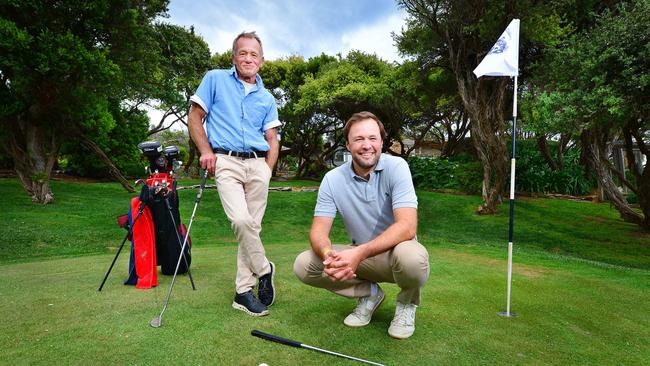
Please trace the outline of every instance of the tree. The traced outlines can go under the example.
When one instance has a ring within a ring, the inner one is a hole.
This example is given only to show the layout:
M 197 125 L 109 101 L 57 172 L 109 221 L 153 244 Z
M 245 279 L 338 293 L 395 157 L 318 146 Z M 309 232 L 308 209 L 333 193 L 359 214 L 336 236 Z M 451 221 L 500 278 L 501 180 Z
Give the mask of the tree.
M 548 59 L 539 65 L 540 80 L 539 84 L 543 91 L 529 113 L 536 114 L 536 129 L 554 133 L 574 133 L 579 137 L 586 162 L 597 177 L 599 185 L 625 221 L 635 223 L 645 228 L 650 228 L 650 169 L 644 169 L 633 152 L 635 145 L 648 162 L 650 154 L 650 32 L 647 27 L 650 22 L 650 1 L 639 0 L 621 4 L 613 11 L 608 10 L 598 17 L 594 26 L 575 34 L 555 50 L 549 50 Z M 624 143 L 631 180 L 609 162 L 613 144 L 619 140 Z M 617 181 L 637 194 L 642 213 L 632 209 L 618 188 Z
M 357 51 L 351 51 L 345 59 L 340 57 L 334 61 L 325 60 L 316 74 L 306 73 L 304 84 L 300 86 L 297 93 L 284 110 L 289 122 L 284 134 L 288 140 L 294 141 L 294 148 L 302 162 L 298 170 L 300 174 L 317 175 L 326 168 L 326 163 L 340 147 L 344 145 L 344 137 L 341 133 L 345 121 L 354 113 L 365 110 L 374 112 L 385 125 L 388 137 L 384 145 L 384 151 L 389 147 L 392 136 L 400 136 L 403 117 L 400 110 L 391 104 L 393 93 L 388 83 L 394 66 L 372 55 Z M 327 141 L 323 141 L 323 136 L 327 136 Z
M 505 190 L 507 163 L 505 112 L 511 106 L 509 97 L 512 93 L 508 79 L 487 77 L 477 79 L 472 72 L 513 17 L 521 18 L 526 27 L 522 27 L 520 38 L 520 65 L 525 65 L 528 59 L 535 56 L 535 49 L 562 34 L 560 17 L 555 14 L 553 5 L 532 1 L 492 1 L 400 0 L 398 2 L 411 17 L 405 30 L 397 36 L 398 46 L 403 53 L 416 56 L 425 67 L 447 67 L 455 76 L 459 95 L 470 120 L 471 136 L 479 158 L 483 165 L 483 180 L 482 189 L 483 203 L 477 212 L 488 214 L 496 212 Z
M 469 122 L 463 110 L 453 74 L 444 67 L 426 68 L 417 60 L 415 61 L 406 61 L 397 67 L 389 77 L 388 84 L 392 92 L 391 102 L 387 105 L 400 112 L 404 119 L 399 127 L 399 134 L 393 137 L 394 141 L 401 145 L 401 155 L 406 159 L 421 142 L 428 140 L 434 140 L 442 144 L 441 157 L 448 157 L 454 155 L 468 132 Z M 409 149 L 405 148 L 403 137 L 413 139 L 414 143 Z
M 182 123 L 187 127 L 187 116 L 189 112 L 189 98 L 193 95 L 203 76 L 212 66 L 209 47 L 205 41 L 194 33 L 193 26 L 189 29 L 171 24 L 159 23 L 154 26 L 155 36 L 160 46 L 160 72 L 148 82 L 156 89 L 143 95 L 143 98 L 148 98 L 158 102 L 157 108 L 165 112 L 159 122 L 149 130 L 147 134 L 151 135 L 170 128 L 177 123 Z
M 88 136 L 109 131 L 116 125 L 111 109 L 132 98 L 146 85 L 138 83 L 154 68 L 154 61 L 148 56 L 152 49 L 151 25 L 153 20 L 166 10 L 167 0 L 139 1 L 83 2 L 63 0 L 54 2 L 30 1 L 0 3 L 0 97 L 3 101 L 0 117 L 4 143 L 13 159 L 16 172 L 22 184 L 35 202 L 46 203 L 53 201 L 54 197 L 49 185 L 49 179 L 63 142 L 75 138 L 93 148 L 97 146 Z

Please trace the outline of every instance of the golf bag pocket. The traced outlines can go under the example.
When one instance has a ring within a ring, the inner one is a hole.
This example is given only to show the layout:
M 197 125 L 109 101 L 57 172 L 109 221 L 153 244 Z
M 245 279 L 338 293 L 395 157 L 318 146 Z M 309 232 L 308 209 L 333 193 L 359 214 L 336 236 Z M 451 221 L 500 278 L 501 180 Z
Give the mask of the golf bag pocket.
M 129 276 L 125 282 L 128 285 L 134 285 L 140 289 L 145 289 L 157 286 L 156 254 L 154 226 L 151 214 L 149 209 L 145 204 L 141 203 L 139 198 L 133 198 L 129 212 L 129 222 L 132 232 L 132 244 L 129 265 Z

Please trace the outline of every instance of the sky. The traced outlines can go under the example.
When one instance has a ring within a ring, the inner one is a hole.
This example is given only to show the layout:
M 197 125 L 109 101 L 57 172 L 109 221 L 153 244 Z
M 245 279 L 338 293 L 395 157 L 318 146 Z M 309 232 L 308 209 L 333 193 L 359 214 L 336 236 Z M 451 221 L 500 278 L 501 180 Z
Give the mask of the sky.
M 270 60 L 292 55 L 301 55 L 308 58 L 325 53 L 329 55 L 335 55 L 339 53 L 344 56 L 353 49 L 375 54 L 386 61 L 401 61 L 390 32 L 399 33 L 405 22 L 406 13 L 398 7 L 394 0 L 170 0 L 167 22 L 187 27 L 194 26 L 195 32 L 208 43 L 211 53 L 222 53 L 232 48 L 232 41 L 239 32 L 255 30 L 262 40 L 265 59 Z

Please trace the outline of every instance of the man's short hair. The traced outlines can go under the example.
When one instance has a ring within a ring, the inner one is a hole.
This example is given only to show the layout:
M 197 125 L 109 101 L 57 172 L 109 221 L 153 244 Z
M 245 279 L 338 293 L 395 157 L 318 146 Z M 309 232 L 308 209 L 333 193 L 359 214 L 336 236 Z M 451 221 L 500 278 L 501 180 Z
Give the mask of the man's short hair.
M 244 38 L 255 39 L 259 43 L 262 54 L 263 55 L 262 41 L 255 31 L 247 32 L 245 31 L 241 33 L 234 39 L 232 47 L 232 53 L 235 58 L 236 54 L 237 43 L 240 38 Z
M 379 120 L 377 116 L 370 112 L 366 111 L 362 111 L 354 114 L 349 118 L 344 127 L 343 131 L 345 138 L 348 143 L 350 142 L 348 138 L 349 134 L 351 128 L 354 124 L 363 120 L 370 119 L 374 120 L 378 125 L 380 132 L 380 134 L 382 141 L 386 141 L 386 134 L 385 129 L 383 123 Z

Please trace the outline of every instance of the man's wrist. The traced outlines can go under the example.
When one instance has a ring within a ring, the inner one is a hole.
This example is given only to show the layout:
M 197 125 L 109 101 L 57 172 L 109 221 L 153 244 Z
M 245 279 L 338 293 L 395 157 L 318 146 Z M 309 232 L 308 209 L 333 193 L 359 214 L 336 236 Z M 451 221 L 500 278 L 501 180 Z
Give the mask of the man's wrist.
M 369 243 L 365 243 L 365 244 L 359 245 L 356 247 L 360 252 L 362 257 L 362 261 L 370 257 L 374 256 L 373 251 L 373 249 Z
M 331 253 L 333 251 L 332 247 L 329 247 L 325 249 L 322 253 L 322 258 L 324 259 L 328 257 Z

